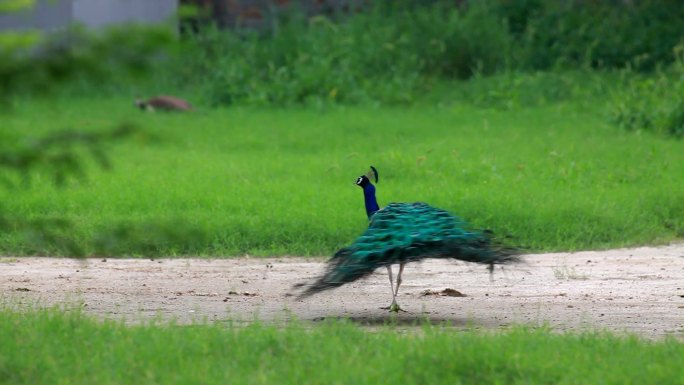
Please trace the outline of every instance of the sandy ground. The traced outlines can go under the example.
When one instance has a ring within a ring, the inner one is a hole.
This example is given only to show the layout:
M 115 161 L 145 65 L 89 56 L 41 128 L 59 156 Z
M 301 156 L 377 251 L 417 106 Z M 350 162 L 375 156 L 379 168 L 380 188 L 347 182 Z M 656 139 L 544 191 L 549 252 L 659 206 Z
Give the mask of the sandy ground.
M 0 265 L 0 301 L 19 307 L 59 305 L 68 308 L 82 306 L 89 313 L 105 318 L 123 319 L 134 324 L 158 317 L 185 323 L 201 320 L 213 322 L 251 322 L 254 318 L 277 323 L 293 318 L 310 322 L 318 322 L 327 318 L 348 318 L 362 325 L 373 327 L 394 319 L 401 325 L 410 325 L 423 319 L 439 322 L 447 321 L 456 328 L 503 329 L 517 324 L 548 325 L 558 331 L 607 329 L 617 332 L 633 332 L 653 339 L 669 335 L 684 339 L 684 243 L 656 248 L 650 247 L 591 252 L 527 255 L 525 264 L 496 270 L 492 281 L 485 267 L 451 261 L 432 260 L 407 265 L 398 300 L 405 311 L 394 316 L 379 307 L 389 305 L 391 297 L 386 271 L 379 270 L 369 278 L 302 300 L 296 300 L 292 285 L 309 281 L 323 271 L 324 259 L 286 258 L 257 259 L 253 258 L 211 260 L 197 259 L 90 259 L 86 260 L 1 257 Z M 440 295 L 444 289 L 453 289 L 465 296 Z

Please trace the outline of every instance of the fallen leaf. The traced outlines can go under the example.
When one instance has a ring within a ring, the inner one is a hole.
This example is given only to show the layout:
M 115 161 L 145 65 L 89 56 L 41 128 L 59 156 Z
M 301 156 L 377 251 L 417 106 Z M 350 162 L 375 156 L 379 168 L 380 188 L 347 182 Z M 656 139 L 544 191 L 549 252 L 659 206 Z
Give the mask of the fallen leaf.
M 422 296 L 432 296 L 437 295 L 441 296 L 460 297 L 466 297 L 466 295 L 457 290 L 451 288 L 447 288 L 439 292 L 432 290 L 429 289 L 422 292 L 421 293 Z
M 445 288 L 440 294 L 444 296 L 457 297 L 465 297 L 466 295 L 457 290 L 450 288 Z

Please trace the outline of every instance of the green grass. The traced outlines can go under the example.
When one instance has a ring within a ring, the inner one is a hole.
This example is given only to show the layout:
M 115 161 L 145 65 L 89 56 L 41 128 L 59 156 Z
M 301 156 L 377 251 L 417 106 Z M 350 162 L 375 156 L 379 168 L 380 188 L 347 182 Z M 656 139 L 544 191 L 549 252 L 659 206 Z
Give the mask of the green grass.
M 245 327 L 203 324 L 182 327 L 167 324 L 127 326 L 120 322 L 95 320 L 77 311 L 65 313 L 57 310 L 39 310 L 19 313 L 5 309 L 0 316 L 0 384 L 137 384 L 244 384 L 319 384 L 473 384 L 684 384 L 684 374 L 681 367 L 684 344 L 673 339 L 649 341 L 632 336 L 616 336 L 605 333 L 555 334 L 545 329 L 532 330 L 520 328 L 498 333 L 464 332 L 429 325 L 410 333 L 398 333 L 393 326 L 382 327 L 376 332 L 369 332 L 348 322 L 338 321 L 311 328 L 295 323 L 283 328 L 253 324 Z
M 378 197 L 381 205 L 394 201 L 423 201 L 449 210 L 480 226 L 513 236 L 512 242 L 537 251 L 588 249 L 665 242 L 684 236 L 684 142 L 624 131 L 609 124 L 602 101 L 574 101 L 498 110 L 450 102 L 441 107 L 417 106 L 408 108 L 338 107 L 315 109 L 272 109 L 240 108 L 209 110 L 196 114 L 144 114 L 134 109 L 127 98 L 87 100 L 65 99 L 48 104 L 27 101 L 3 119 L 2 131 L 29 137 L 70 126 L 95 131 L 128 120 L 165 139 L 160 144 L 137 139 L 111 148 L 115 169 L 109 173 L 93 167 L 85 180 L 73 181 L 65 188 L 55 188 L 45 174 L 34 173 L 29 188 L 0 189 L 0 206 L 9 216 L 31 218 L 66 218 L 72 225 L 61 234 L 82 246 L 88 254 L 141 255 L 328 255 L 360 233 L 366 224 L 361 191 L 351 183 L 373 163 L 380 171 Z M 24 231 L 10 231 L 0 234 L 0 254 L 69 254 L 57 245 L 32 243 Z

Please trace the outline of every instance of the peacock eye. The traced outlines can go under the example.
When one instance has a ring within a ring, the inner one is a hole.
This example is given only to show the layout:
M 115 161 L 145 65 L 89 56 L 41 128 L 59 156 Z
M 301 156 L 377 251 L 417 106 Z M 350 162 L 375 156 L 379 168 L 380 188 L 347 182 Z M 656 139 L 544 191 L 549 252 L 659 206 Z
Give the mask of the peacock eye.
M 363 177 L 358 177 L 356 181 L 356 184 L 359 185 L 362 183 Z

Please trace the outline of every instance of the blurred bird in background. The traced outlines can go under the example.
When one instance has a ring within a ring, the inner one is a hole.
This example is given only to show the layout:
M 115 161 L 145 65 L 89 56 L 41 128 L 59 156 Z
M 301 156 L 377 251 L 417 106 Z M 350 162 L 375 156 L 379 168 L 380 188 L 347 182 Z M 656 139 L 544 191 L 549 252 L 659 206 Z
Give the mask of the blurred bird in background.
M 136 106 L 142 110 L 149 111 L 155 111 L 159 110 L 164 111 L 193 111 L 194 109 L 191 104 L 184 100 L 173 96 L 161 95 L 153 97 L 146 100 L 136 99 L 134 103 Z

